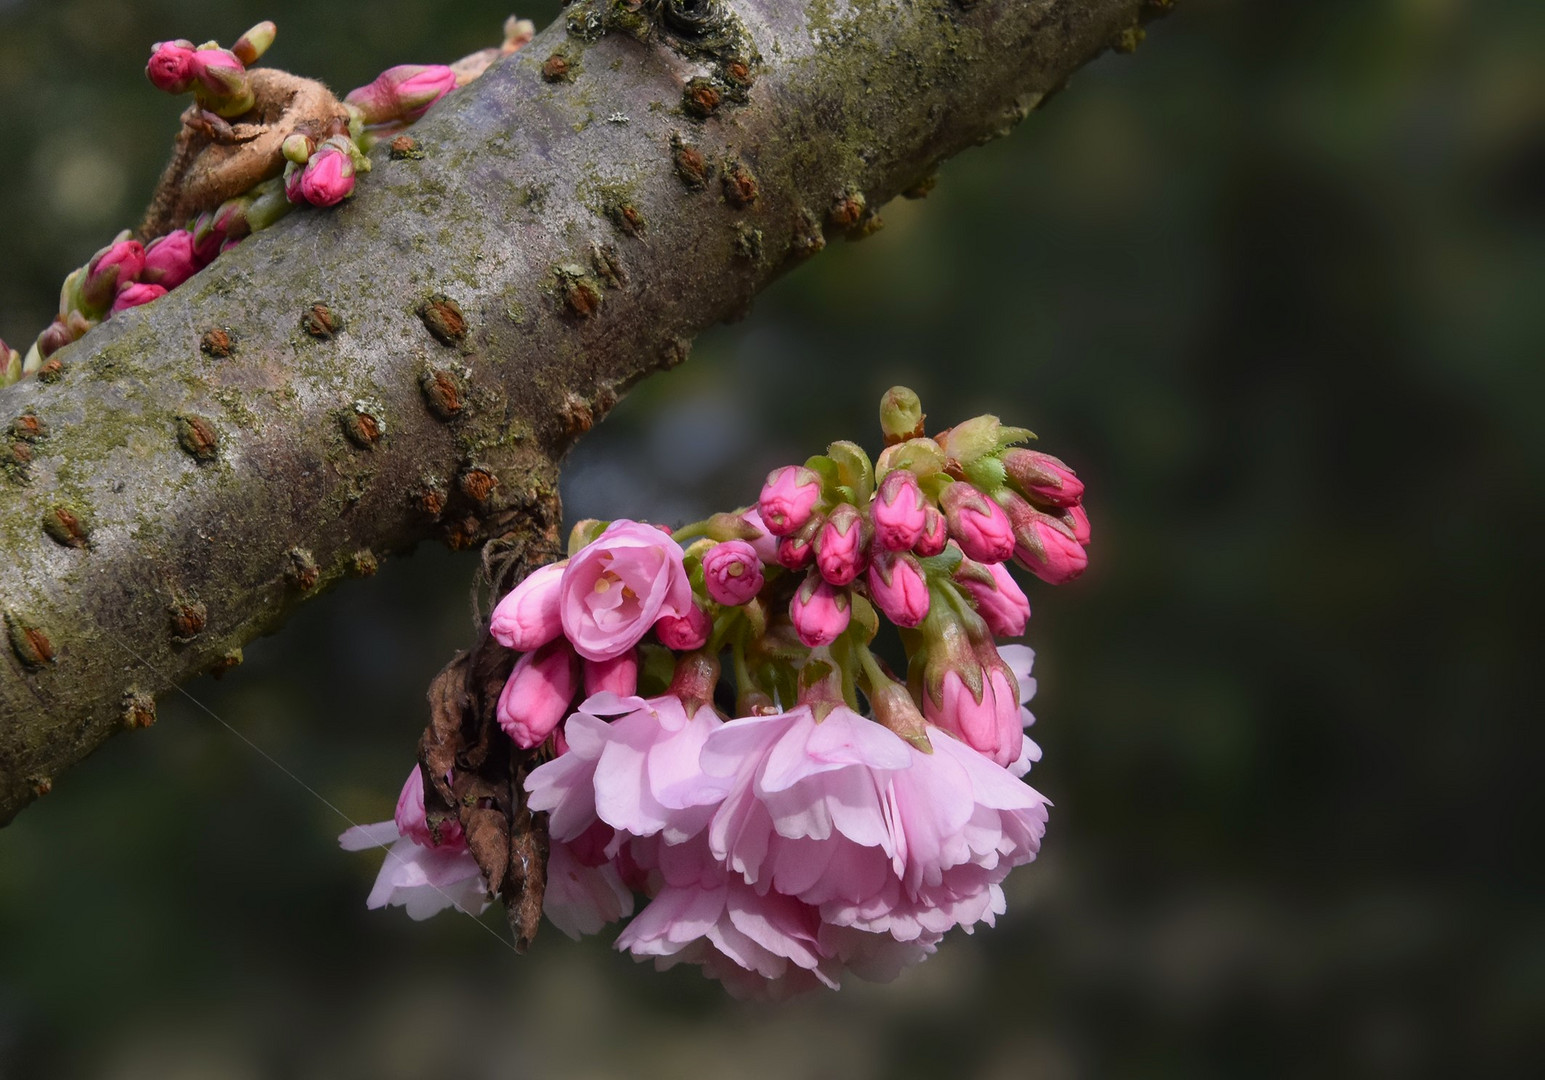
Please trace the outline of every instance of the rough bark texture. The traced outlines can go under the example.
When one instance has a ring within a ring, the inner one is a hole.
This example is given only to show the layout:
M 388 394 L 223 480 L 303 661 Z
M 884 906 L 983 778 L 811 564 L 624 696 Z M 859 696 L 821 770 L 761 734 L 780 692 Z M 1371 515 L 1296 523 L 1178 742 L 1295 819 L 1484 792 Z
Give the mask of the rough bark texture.
M 1090 58 L 1131 34 L 1152 0 L 655 0 L 643 3 L 575 3 L 527 48 L 437 106 L 412 132 L 416 153 L 377 151 L 355 198 L 333 210 L 295 212 L 153 305 L 120 314 L 59 354 L 63 373 L 1 391 L 0 602 L 0 824 L 52 785 L 52 778 L 118 730 L 150 722 L 159 674 L 176 681 L 233 661 L 241 644 L 273 629 L 298 602 L 434 535 L 462 547 L 492 535 L 528 536 L 538 551 L 557 527 L 556 462 L 641 375 L 679 363 L 699 329 L 742 312 L 760 289 L 839 233 L 865 230 L 871 210 L 926 178 L 943 158 L 1008 130 Z

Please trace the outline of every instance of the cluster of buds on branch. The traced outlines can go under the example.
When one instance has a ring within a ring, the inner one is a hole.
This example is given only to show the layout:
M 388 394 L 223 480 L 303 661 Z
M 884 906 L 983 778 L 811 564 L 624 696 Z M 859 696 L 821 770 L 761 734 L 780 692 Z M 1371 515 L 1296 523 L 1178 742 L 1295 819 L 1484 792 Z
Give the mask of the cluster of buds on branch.
M 151 302 L 177 287 L 247 236 L 276 222 L 296 204 L 331 207 L 353 194 L 356 177 L 370 171 L 368 151 L 382 136 L 400 134 L 448 92 L 476 78 L 494 60 L 517 51 L 535 35 L 531 21 L 512 18 L 505 22 L 503 45 L 468 56 L 454 65 L 406 65 L 390 68 L 373 82 L 346 95 L 337 121 L 319 126 L 307 124 L 288 134 L 271 162 L 257 162 L 256 173 L 264 177 L 249 189 L 197 213 L 185 225 L 155 236 L 132 237 L 127 230 L 64 281 L 57 317 L 17 362 L 9 361 L 9 351 L 0 354 L 0 388 L 41 370 L 48 357 L 118 311 Z M 195 102 L 182 121 L 218 144 L 242 142 L 232 124 L 256 122 L 260 104 L 249 67 L 273 44 L 276 26 L 267 20 L 250 29 L 228 50 L 211 41 L 197 46 L 185 39 L 155 43 L 145 72 L 157 89 L 176 95 L 192 93 Z
M 550 857 L 543 911 L 558 928 L 575 937 L 632 915 L 615 946 L 659 966 L 694 963 L 740 996 L 778 996 L 856 976 L 885 979 L 932 953 L 948 929 L 992 922 L 1005 909 L 1001 881 L 1038 852 L 1049 804 L 1020 780 L 1041 753 L 1028 736 L 1032 652 L 994 639 L 1024 634 L 1030 603 L 1005 566 L 1011 560 L 1051 584 L 1071 580 L 1086 565 L 1082 485 L 1061 460 L 1016 447 L 1033 435 L 983 415 L 929 438 L 916 395 L 898 386 L 881 403 L 887 446 L 875 461 L 851 441 L 770 475 L 756 504 L 673 530 L 634 521 L 581 521 L 571 533 L 568 558 L 535 571 L 498 603 L 489 621 L 492 638 L 519 655 L 496 708 L 499 728 L 535 767 L 524 781 L 529 810 L 546 813 Z M 416 918 L 450 906 L 478 912 L 486 897 L 468 892 L 478 866 L 460 833 L 426 833 L 420 771 L 414 770 L 394 822 L 350 831 L 345 847 L 396 841 L 368 904 L 404 904 Z M 897 677 L 882 655 L 905 656 L 905 676 Z

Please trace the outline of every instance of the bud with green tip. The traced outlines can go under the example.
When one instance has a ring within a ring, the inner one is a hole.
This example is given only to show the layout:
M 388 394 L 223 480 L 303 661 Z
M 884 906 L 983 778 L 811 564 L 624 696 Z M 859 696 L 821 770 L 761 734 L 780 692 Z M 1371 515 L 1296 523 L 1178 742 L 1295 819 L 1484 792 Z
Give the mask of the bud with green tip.
M 281 144 L 281 152 L 287 160 L 298 165 L 304 165 L 316 148 L 316 141 L 309 135 L 303 132 L 296 131 L 287 136 Z
M 276 35 L 276 25 L 271 21 L 264 21 L 257 24 L 244 33 L 232 46 L 231 53 L 243 64 L 249 66 L 264 54 L 272 44 Z
M 234 118 L 252 109 L 256 101 L 249 74 L 241 61 L 230 51 L 216 47 L 202 47 L 194 52 L 190 63 L 194 80 L 193 89 L 196 102 L 202 107 L 222 118 Z
M 22 377 L 22 357 L 20 353 L 7 345 L 4 340 L 0 338 L 0 386 L 8 385 L 17 381 Z
M 887 446 L 924 436 L 925 418 L 918 395 L 908 387 L 898 385 L 891 388 L 882 396 L 880 407 L 880 423 Z

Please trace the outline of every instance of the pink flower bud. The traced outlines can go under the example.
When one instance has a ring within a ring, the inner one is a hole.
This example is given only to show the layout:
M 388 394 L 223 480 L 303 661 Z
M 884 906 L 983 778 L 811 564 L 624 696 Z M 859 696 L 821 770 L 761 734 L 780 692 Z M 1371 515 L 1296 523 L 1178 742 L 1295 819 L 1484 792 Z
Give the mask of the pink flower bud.
M 747 509 L 740 518 L 753 528 L 759 531 L 760 536 L 749 540 L 759 559 L 765 564 L 771 565 L 778 563 L 778 539 L 768 531 L 757 507 Z
M 880 485 L 871 508 L 876 543 L 888 551 L 909 551 L 921 538 L 926 521 L 926 501 L 913 473 L 905 469 L 894 469 L 885 476 Z
M 146 69 L 147 77 L 156 88 L 172 94 L 182 94 L 191 89 L 194 79 L 192 65 L 193 49 L 190 42 L 180 40 L 156 43 Z
M 1064 462 L 1054 456 L 1023 448 L 1014 448 L 1005 452 L 1001 458 L 1007 476 L 1018 489 L 1033 500 L 1047 505 L 1060 506 L 1072 506 L 1080 501 L 1084 492 L 1084 485 Z
M 950 535 L 956 540 L 967 557 L 983 563 L 1000 563 L 1013 555 L 1015 542 L 1012 524 L 1004 510 L 975 487 L 962 481 L 956 481 L 945 488 L 940 498 L 941 506 L 948 523 Z
M 833 585 L 842 586 L 850 584 L 859 576 L 867 562 L 868 534 L 869 530 L 859 510 L 850 504 L 842 503 L 834 508 L 816 537 L 815 546 L 816 564 L 823 577 Z
M 913 552 L 920 557 L 926 558 L 937 555 L 944 551 L 948 540 L 948 533 L 945 518 L 936 508 L 930 506 L 925 509 L 925 521 L 922 535 L 913 547 Z
M 638 678 L 638 658 L 636 650 L 630 649 L 610 659 L 600 661 L 585 659 L 583 663 L 585 697 L 604 692 L 610 692 L 624 698 L 636 694 Z
M 975 695 L 957 670 L 947 671 L 943 677 L 941 701 L 936 705 L 931 695 L 923 694 L 923 712 L 930 722 L 956 736 L 977 751 L 1002 766 L 1011 765 L 1022 751 L 1023 738 L 1017 689 L 1011 672 L 1000 662 L 981 671 L 981 696 Z
M 112 305 L 111 311 L 115 314 L 129 308 L 146 304 L 166 294 L 167 289 L 160 285 L 139 283 L 134 283 L 119 291 Z
M 764 581 L 760 558 L 751 544 L 740 540 L 730 540 L 715 545 L 706 552 L 702 562 L 707 593 L 715 602 L 730 606 L 739 606 L 754 598 L 763 587 Z
M 66 322 L 57 319 L 38 335 L 37 343 L 40 355 L 45 358 L 77 339 Z
M 777 560 L 779 564 L 788 569 L 803 569 L 813 562 L 815 555 L 815 542 L 825 524 L 824 515 L 816 514 L 808 519 L 805 524 L 798 532 L 780 539 L 778 543 Z
M 869 593 L 876 606 L 896 625 L 909 628 L 918 626 L 927 615 L 930 605 L 930 596 L 926 580 L 915 558 L 911 554 L 883 551 L 876 554 L 867 574 Z
M 548 643 L 562 633 L 561 610 L 561 581 L 569 561 L 564 560 L 540 568 L 529 575 L 499 601 L 490 618 L 490 634 L 502 645 L 520 652 L 530 652 Z
M 758 509 L 765 528 L 775 536 L 788 536 L 798 531 L 810 518 L 820 500 L 821 488 L 819 475 L 804 466 L 785 466 L 770 472 L 759 499 Z
M 202 268 L 194 254 L 192 233 L 185 229 L 180 229 L 153 240 L 145 249 L 144 266 L 140 275 L 141 282 L 148 284 L 157 284 L 169 290 L 175 288 Z
M 121 239 L 96 254 L 88 264 L 80 286 L 80 296 L 83 306 L 99 313 L 108 308 L 119 290 L 138 280 L 145 264 L 145 250 L 138 241 Z
M 993 635 L 1003 637 L 1021 637 L 1024 633 L 1031 613 L 1028 599 L 1003 564 L 982 564 L 967 561 L 956 571 L 955 581 L 967 595 Z M 982 577 L 991 577 L 991 583 L 983 581 Z
M 847 590 L 834 587 L 815 571 L 811 571 L 796 591 L 790 605 L 790 615 L 797 635 L 804 644 L 812 648 L 830 644 L 846 630 L 851 616 L 851 599 Z
M 1084 507 L 1081 503 L 1067 508 L 1059 517 L 1072 531 L 1075 539 L 1081 544 L 1086 546 L 1090 544 L 1092 535 L 1089 517 Z
M 1040 516 L 1016 531 L 1018 542 L 1014 555 L 1016 562 L 1044 581 L 1053 585 L 1065 583 L 1077 577 L 1086 569 L 1088 562 L 1087 553 L 1068 527 L 1050 517 Z
M 664 615 L 655 622 L 654 630 L 660 642 L 670 649 L 680 652 L 686 652 L 701 648 L 707 643 L 712 631 L 712 621 L 704 610 L 694 602 L 686 616 Z
M 579 686 L 579 659 L 567 642 L 559 639 L 521 657 L 508 680 L 497 704 L 496 717 L 502 729 L 521 748 L 528 749 L 541 744 L 564 717 Z
M 415 767 L 409 775 L 401 790 L 394 815 L 397 831 L 425 848 L 444 847 L 458 849 L 463 846 L 464 836 L 460 823 L 453 817 L 445 819 L 437 829 L 431 829 L 427 820 L 424 783 L 421 768 Z
M 352 193 L 355 184 L 353 163 L 349 154 L 336 146 L 323 144 L 308 160 L 305 166 L 300 170 L 299 193 L 305 201 L 317 206 L 332 206 Z
M 200 105 L 221 117 L 228 118 L 239 116 L 251 109 L 255 103 L 250 77 L 241 61 L 229 50 L 214 48 L 194 50 L 189 62 L 195 99 Z
M 345 98 L 345 103 L 359 109 L 365 124 L 370 125 L 417 121 L 437 100 L 456 87 L 455 72 L 445 65 L 398 65 L 386 70 L 369 84 L 351 91 Z
M 206 211 L 198 215 L 189 228 L 193 241 L 193 254 L 200 267 L 206 266 L 218 257 L 224 237 L 215 227 L 215 216 L 213 211 Z

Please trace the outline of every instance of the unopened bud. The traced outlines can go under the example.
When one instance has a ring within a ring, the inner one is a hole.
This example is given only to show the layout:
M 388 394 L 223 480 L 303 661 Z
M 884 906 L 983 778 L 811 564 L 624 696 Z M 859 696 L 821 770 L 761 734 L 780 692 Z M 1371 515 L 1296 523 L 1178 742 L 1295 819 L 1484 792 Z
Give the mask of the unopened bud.
M 355 181 L 355 167 L 350 153 L 328 141 L 313 153 L 300 173 L 298 192 L 305 201 L 317 206 L 332 206 L 353 193 Z
M 231 52 L 242 64 L 250 66 L 270 48 L 276 36 L 276 25 L 271 20 L 259 23 L 248 30 L 232 45 Z
M 198 271 L 202 265 L 195 256 L 192 232 L 186 229 L 179 229 L 153 240 L 145 249 L 144 266 L 140 275 L 141 282 L 148 284 L 157 284 L 169 290 L 175 288 Z
M 796 532 L 809 521 L 821 498 L 821 477 L 811 469 L 800 466 L 784 466 L 769 473 L 759 498 L 758 507 L 761 518 L 768 531 L 777 536 L 787 536 Z
M 925 558 L 935 556 L 944 551 L 949 537 L 947 525 L 943 515 L 937 508 L 930 506 L 925 508 L 925 519 L 922 533 L 912 550 L 917 556 Z
M 875 541 L 879 547 L 893 551 L 910 550 L 921 538 L 926 520 L 926 502 L 915 476 L 909 470 L 897 469 L 887 474 L 881 483 L 871 507 Z
M 712 546 L 703 556 L 704 585 L 709 595 L 715 602 L 729 606 L 741 606 L 761 592 L 764 582 L 761 561 L 751 544 L 743 540 L 730 540 Z
M 919 398 L 915 392 L 905 386 L 894 386 L 883 395 L 880 404 L 880 423 L 887 445 L 923 436 L 925 418 Z
M 847 503 L 839 503 L 831 512 L 816 538 L 815 545 L 816 564 L 824 578 L 833 585 L 842 586 L 850 584 L 859 576 L 868 560 L 868 544 L 870 529 L 863 516 L 857 508 Z
M 947 485 L 940 497 L 941 507 L 947 519 L 950 535 L 958 542 L 965 556 L 980 562 L 997 563 L 1012 557 L 1015 546 L 1015 538 L 1011 522 L 1002 508 L 973 485 L 958 481 Z
M 281 145 L 281 151 L 284 157 L 289 161 L 299 165 L 304 165 L 316 148 L 316 141 L 308 134 L 298 131 L 293 132 L 284 139 Z
M 182 94 L 191 89 L 194 82 L 192 59 L 194 50 L 191 42 L 183 40 L 156 43 L 146 69 L 147 79 L 160 90 L 173 94 Z
M 218 48 L 200 48 L 194 52 L 190 64 L 195 81 L 193 87 L 195 98 L 199 105 L 222 118 L 237 117 L 253 108 L 255 100 L 250 77 L 241 61 L 231 51 Z
M 777 546 L 777 562 L 787 569 L 796 570 L 808 567 L 815 558 L 815 542 L 825 524 L 825 515 L 817 514 L 810 518 L 798 532 L 780 539 Z
M 914 556 L 907 553 L 881 551 L 876 554 L 866 576 L 870 596 L 877 607 L 896 625 L 909 628 L 918 626 L 928 614 L 930 607 L 930 596 L 926 579 Z
M 134 283 L 119 291 L 112 305 L 111 311 L 115 314 L 127 309 L 148 303 L 166 294 L 167 290 L 163 286 L 152 284 Z
M 830 644 L 846 630 L 851 617 L 851 601 L 847 590 L 834 587 L 815 571 L 811 571 L 796 591 L 790 605 L 790 616 L 797 635 L 806 646 L 813 648 Z
M 120 239 L 97 253 L 87 265 L 85 274 L 80 281 L 80 296 L 82 311 L 102 314 L 111 306 L 117 291 L 138 280 L 145 264 L 145 250 L 139 242 L 128 239 Z
M 664 615 L 654 623 L 654 630 L 660 642 L 667 647 L 679 652 L 699 649 L 706 645 L 712 632 L 712 621 L 704 610 L 694 601 L 685 616 Z
M 1018 490 L 1033 501 L 1052 506 L 1072 506 L 1080 502 L 1084 492 L 1084 485 L 1064 462 L 1054 456 L 1023 448 L 1015 448 L 1004 452 L 1001 460 L 1008 478 Z

